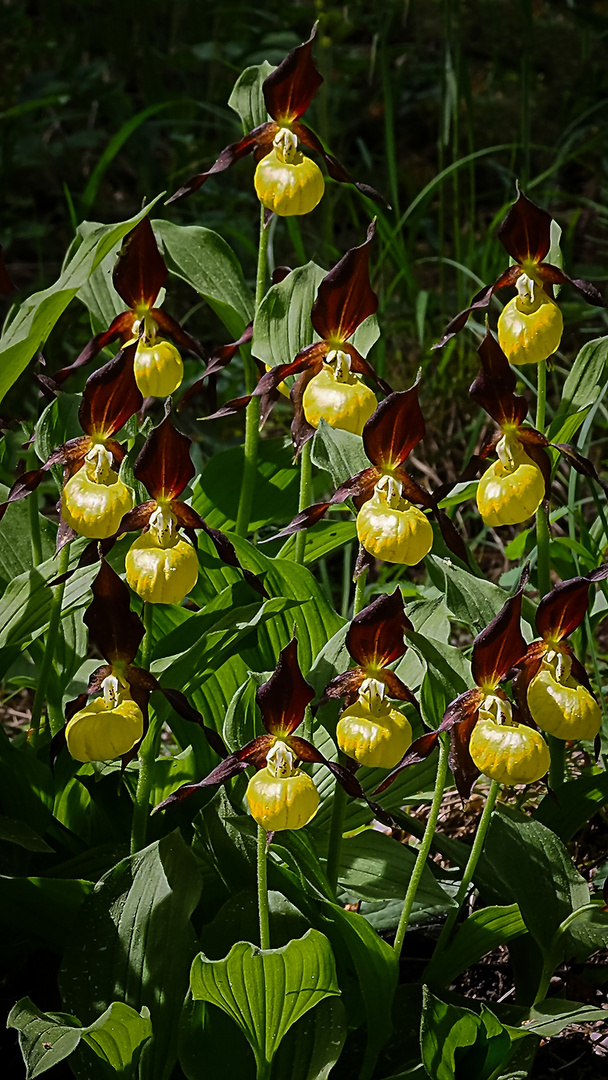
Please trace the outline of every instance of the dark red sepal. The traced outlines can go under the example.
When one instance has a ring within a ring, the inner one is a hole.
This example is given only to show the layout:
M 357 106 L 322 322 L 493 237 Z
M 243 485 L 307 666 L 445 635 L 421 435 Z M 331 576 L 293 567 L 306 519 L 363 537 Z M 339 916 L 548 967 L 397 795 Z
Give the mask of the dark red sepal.
M 190 703 L 182 692 L 173 688 L 163 686 L 151 675 L 150 677 L 155 682 L 151 689 L 160 691 L 178 715 L 190 722 L 197 724 L 203 731 L 209 744 L 222 759 L 228 757 L 228 752 L 221 736 L 216 730 L 206 725 L 202 716 Z
M 131 416 L 137 412 L 143 403 L 143 398 L 137 386 L 133 370 L 133 364 L 137 341 L 121 349 L 113 359 L 93 373 L 87 381 L 79 410 L 79 421 L 84 431 L 89 435 L 111 436 L 119 430 Z
M 85 612 L 84 621 L 89 629 L 92 638 L 106 660 L 113 664 L 119 662 L 130 664 L 134 658 L 144 635 L 144 627 L 138 615 L 130 609 L 130 593 L 127 586 L 102 557 L 98 574 L 92 586 L 93 600 Z
M 224 148 L 214 163 L 207 171 L 195 175 L 168 199 L 165 205 L 168 205 L 198 190 L 210 176 L 223 172 L 255 149 L 257 155 L 263 156 L 271 152 L 273 139 L 278 129 L 277 124 L 273 122 L 263 124 L 254 129 L 237 142 L 230 144 Z
M 588 609 L 590 581 L 584 577 L 577 577 L 558 584 L 541 600 L 536 613 L 536 625 L 541 637 L 560 641 L 571 634 L 583 621 Z
M 601 478 L 597 472 L 594 464 L 577 450 L 568 444 L 551 444 L 558 450 L 574 470 L 578 473 L 592 479 L 600 485 L 606 494 L 608 494 L 608 483 Z
M 506 217 L 497 230 L 497 234 L 506 251 L 519 265 L 528 260 L 540 264 L 549 252 L 551 240 L 551 215 L 528 199 L 518 188 L 518 198 L 509 210 Z
M 199 341 L 182 328 L 176 320 L 163 309 L 157 308 L 153 308 L 150 313 L 155 323 L 167 336 L 173 340 L 176 345 L 199 356 L 202 360 L 206 361 L 207 357 L 207 353 Z
M 64 367 L 54 374 L 54 381 L 61 385 L 72 373 L 91 361 L 108 345 L 119 338 L 125 342 L 132 337 L 132 329 L 135 318 L 134 313 L 130 310 L 116 316 L 108 329 L 95 335 L 87 344 L 73 363 Z
M 453 318 L 448 324 L 440 340 L 430 347 L 434 350 L 441 348 L 465 326 L 470 315 L 475 311 L 486 309 L 489 305 L 495 291 L 504 287 L 514 285 L 521 272 L 519 265 L 514 265 L 505 270 L 492 285 L 484 286 L 473 298 L 470 305 Z
M 183 801 L 196 791 L 212 786 L 223 784 L 247 768 L 249 762 L 240 760 L 238 752 L 230 755 L 226 758 L 206 777 L 200 781 L 183 785 L 154 808 L 153 813 L 166 809 Z
M 516 384 L 516 376 L 497 340 L 488 330 L 478 350 L 482 366 L 482 370 L 469 389 L 470 396 L 501 426 L 506 423 L 513 424 L 519 427 L 526 418 L 528 411 L 528 403 L 525 397 L 515 394 Z
M 129 309 L 152 308 L 166 280 L 168 272 L 163 258 L 160 252 L 148 217 L 146 215 L 126 237 L 113 270 L 113 285 Z
M 315 133 L 306 125 L 298 121 L 292 124 L 292 129 L 300 141 L 321 155 L 325 161 L 329 176 L 338 182 L 351 184 L 364 195 L 386 209 L 391 210 L 391 206 L 377 190 L 368 184 L 355 181 L 343 165 L 337 158 L 327 151 Z
M 280 123 L 293 121 L 300 118 L 308 108 L 315 94 L 324 80 L 314 63 L 312 57 L 312 46 L 316 36 L 317 24 L 315 24 L 308 40 L 299 46 L 291 50 L 275 70 L 268 75 L 263 84 L 263 93 L 268 112 L 273 119 Z
M 395 469 L 404 464 L 412 450 L 425 435 L 425 424 L 418 398 L 418 380 L 409 390 L 390 394 L 377 408 L 363 428 L 363 444 L 368 457 L 378 468 Z
M 352 619 L 346 638 L 346 646 L 353 659 L 362 667 L 375 667 L 382 668 L 402 657 L 407 647 L 404 638 L 406 631 L 413 630 L 413 625 L 405 613 L 401 591 L 397 588 L 393 593 L 380 595 Z
M 377 796 L 389 787 L 406 767 L 420 763 L 428 758 L 438 744 L 439 733 L 435 731 L 424 734 L 414 741 L 410 746 L 402 759 L 391 771 L 372 794 Z
M 173 426 L 168 411 L 160 424 L 151 432 L 135 462 L 134 474 L 137 479 L 142 482 L 153 499 L 167 501 L 177 499 L 195 474 L 195 469 L 190 456 L 191 440 Z
M 347 793 L 356 798 L 366 798 L 364 791 L 353 773 L 346 767 L 329 760 L 307 740 L 293 736 L 288 739 L 289 746 L 294 750 L 300 760 L 312 763 L 319 763 L 325 765 L 332 773 Z
M 199 522 L 194 527 L 203 529 L 212 541 L 220 558 L 223 562 L 240 570 L 245 579 L 258 594 L 268 600 L 269 595 L 259 577 L 243 567 L 238 558 L 233 545 L 226 535 L 221 531 L 210 527 L 203 519 L 196 515 Z M 188 511 L 195 514 L 186 504 L 176 503 L 173 508 L 178 519 L 178 523 L 188 525 L 184 518 Z
M 469 746 L 471 736 L 478 719 L 479 706 L 483 697 L 482 691 L 478 689 L 465 692 L 449 706 L 440 726 L 440 730 L 448 730 L 450 737 L 449 765 L 454 777 L 457 789 L 463 801 L 467 800 L 480 773 L 471 756 Z
M 253 333 L 253 323 L 249 323 L 238 340 L 216 349 L 209 361 L 203 375 L 193 384 L 188 388 L 181 398 L 178 407 L 178 411 L 186 404 L 201 390 L 205 382 L 210 376 L 218 374 L 227 366 L 241 346 L 251 341 Z
M 350 249 L 321 282 L 310 314 L 313 328 L 324 341 L 346 342 L 365 319 L 376 312 L 378 307 L 378 297 L 371 288 L 369 277 L 370 246 L 376 231 L 376 224 L 373 220 L 368 228 L 366 240 L 360 246 Z
M 315 696 L 314 688 L 303 679 L 297 657 L 297 641 L 295 636 L 281 652 L 277 666 L 269 680 L 257 690 L 256 701 L 260 709 L 265 729 L 277 736 L 284 737 L 294 732 L 303 719 L 306 707 Z
M 500 612 L 476 638 L 473 644 L 471 663 L 472 676 L 478 686 L 487 685 L 495 688 L 510 669 L 516 666 L 526 653 L 527 645 L 522 635 L 520 626 L 523 585 L 515 594 L 507 600 Z

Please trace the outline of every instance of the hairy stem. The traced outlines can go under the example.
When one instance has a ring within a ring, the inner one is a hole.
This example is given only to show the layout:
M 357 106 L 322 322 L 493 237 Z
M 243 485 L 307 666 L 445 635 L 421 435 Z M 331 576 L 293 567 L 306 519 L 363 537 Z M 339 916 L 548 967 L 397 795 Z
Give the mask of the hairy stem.
M 477 830 L 468 860 L 464 870 L 462 880 L 455 898 L 456 906 L 449 911 L 446 921 L 439 937 L 434 955 L 434 959 L 447 945 L 475 872 L 499 790 L 499 784 L 492 780 L 488 793 L 485 806 L 479 822 Z
M 258 824 L 257 853 L 257 873 L 258 903 L 260 938 L 260 948 L 265 949 L 270 949 L 269 912 L 267 878 L 267 844 L 268 834 L 262 826 Z
M 131 838 L 131 855 L 145 847 L 150 805 L 150 796 L 153 784 L 154 765 L 158 754 L 162 726 L 162 722 L 153 710 L 148 729 L 139 749 L 139 773 L 133 812 Z M 142 667 L 148 672 L 153 643 L 153 628 L 154 606 L 147 602 L 144 606 L 143 618 L 146 633 L 142 645 Z
M 393 947 L 398 958 L 401 953 L 404 941 L 417 891 L 431 846 L 435 831 L 444 791 L 448 768 L 448 739 L 446 735 L 442 734 L 439 741 L 439 755 L 434 793 L 426 826 L 406 893 Z

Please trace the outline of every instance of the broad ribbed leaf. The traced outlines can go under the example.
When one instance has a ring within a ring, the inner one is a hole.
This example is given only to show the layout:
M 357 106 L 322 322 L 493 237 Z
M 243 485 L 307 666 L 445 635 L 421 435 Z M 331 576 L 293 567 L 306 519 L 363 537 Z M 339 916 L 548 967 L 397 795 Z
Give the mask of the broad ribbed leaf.
M 436 959 L 432 960 L 425 972 L 425 979 L 431 984 L 449 986 L 459 974 L 501 945 L 528 932 L 517 904 L 503 906 L 489 906 L 473 912 L 458 929 L 454 938 Z
M 480 1014 L 464 1008 L 442 1002 L 424 987 L 420 1038 L 423 1064 L 429 1077 L 435 1080 L 456 1080 L 461 1076 L 473 1077 L 477 1080 L 487 1080 L 496 1075 L 500 1065 L 506 1062 L 511 1048 L 511 1042 L 508 1032 L 489 1009 L 482 1005 Z
M 266 1062 L 271 1062 L 285 1034 L 296 1021 L 326 997 L 339 994 L 332 951 L 327 937 L 315 930 L 309 930 L 304 936 L 279 949 L 262 950 L 246 942 L 237 942 L 224 960 L 210 961 L 201 953 L 194 961 L 191 974 L 191 988 L 194 999 L 210 1002 L 226 1012 L 242 1030 L 251 1046 L 259 1068 Z
M 228 105 L 239 115 L 245 131 L 250 131 L 268 120 L 267 110 L 262 87 L 264 80 L 276 69 L 267 60 L 260 64 L 247 67 L 238 78 L 228 100 Z
M 403 901 L 409 883 L 417 854 L 410 848 L 374 828 L 366 830 L 344 840 L 341 847 L 338 879 L 344 890 L 358 898 L 371 901 L 396 899 Z M 416 895 L 415 906 L 439 914 L 447 911 L 454 903 L 441 887 L 426 865 Z
M 25 645 L 34 640 L 48 628 L 52 591 L 47 585 L 58 574 L 58 564 L 55 558 L 42 563 L 39 567 L 13 579 L 0 601 L 0 648 L 9 645 Z M 99 568 L 95 566 L 78 570 L 66 581 L 62 611 L 62 620 L 69 614 L 86 606 L 90 599 L 91 584 Z M 82 549 L 78 547 L 71 561 L 71 568 L 75 566 Z
M 123 860 L 102 879 L 84 905 L 78 925 L 65 955 L 60 975 L 60 986 L 64 1005 L 89 1024 L 108 1003 L 119 1000 L 139 1011 L 145 1005 L 150 1011 L 155 1036 L 143 1053 L 140 1068 L 140 1080 L 165 1080 L 170 1076 L 177 1057 L 177 1029 L 181 1007 L 187 991 L 189 968 L 196 949 L 196 938 L 189 918 L 199 899 L 201 886 L 196 861 L 178 833 L 172 833 L 133 856 Z
M 293 448 L 285 445 L 283 439 L 262 439 L 259 445 L 258 468 L 255 484 L 255 494 L 248 531 L 252 533 L 271 523 L 288 522 L 297 513 L 298 501 L 299 469 L 293 462 Z M 192 505 L 211 527 L 229 531 L 234 528 L 237 517 L 244 463 L 244 451 L 242 445 L 215 453 L 194 483 Z
M 33 1080 L 72 1053 L 82 1040 L 113 1070 L 124 1076 L 133 1076 L 132 1065 L 135 1052 L 142 1043 L 152 1035 L 152 1027 L 147 1008 L 143 1007 L 139 1013 L 121 1002 L 113 1002 L 97 1020 L 84 1028 L 69 1015 L 42 1013 L 27 997 L 15 1004 L 9 1015 L 6 1026 L 18 1029 L 20 1046 L 26 1067 L 26 1080 Z M 96 1076 L 95 1067 L 89 1062 L 91 1068 L 90 1077 Z
M 253 316 L 253 296 L 245 281 L 240 264 L 234 252 L 222 237 L 211 230 L 198 226 L 179 226 L 167 220 L 154 220 L 152 225 L 163 246 L 165 259 L 170 270 L 189 284 L 205 299 L 236 340 Z

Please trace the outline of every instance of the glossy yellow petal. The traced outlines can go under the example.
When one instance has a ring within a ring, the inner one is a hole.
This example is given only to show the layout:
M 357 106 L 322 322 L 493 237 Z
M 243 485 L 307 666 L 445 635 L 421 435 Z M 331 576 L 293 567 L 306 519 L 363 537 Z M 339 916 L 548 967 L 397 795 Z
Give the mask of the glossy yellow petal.
M 62 493 L 62 514 L 64 521 L 80 535 L 93 539 L 101 539 L 109 537 L 116 533 L 123 516 L 133 508 L 133 497 L 131 492 L 115 473 L 111 471 L 109 480 L 97 482 L 89 478 L 84 467 L 67 481 Z
M 134 373 L 137 386 L 144 397 L 166 397 L 175 391 L 182 383 L 184 371 L 182 359 L 176 347 L 166 340 L 158 340 L 148 345 L 140 343 L 137 347 L 134 363 Z
M 541 778 L 548 771 L 550 763 L 550 754 L 548 746 L 540 733 L 524 725 L 516 724 L 511 725 L 494 722 L 491 718 L 480 718 L 475 726 L 470 740 L 469 749 L 475 765 L 484 775 L 505 785 L 530 784 Z
M 410 723 L 404 715 L 396 709 L 386 705 L 381 711 L 360 699 L 354 704 L 343 711 L 337 726 L 337 739 L 339 748 L 348 756 L 365 766 L 389 769 L 394 767 L 402 758 L 412 741 L 412 732 Z
M 316 428 L 322 418 L 332 427 L 348 431 L 361 436 L 364 425 L 375 411 L 378 403 L 375 394 L 356 376 L 351 375 L 347 381 L 337 379 L 332 369 L 325 366 L 308 384 L 303 395 L 303 408 L 305 417 L 309 424 Z
M 141 739 L 143 732 L 143 715 L 138 705 L 130 699 L 120 701 L 115 707 L 109 707 L 103 698 L 97 698 L 77 713 L 68 723 L 66 729 L 66 738 L 68 750 L 74 759 L 83 762 L 111 760 L 123 756 Z
M 587 689 L 570 677 L 563 683 L 556 680 L 552 671 L 548 669 L 543 669 L 531 680 L 527 693 L 527 699 L 530 712 L 535 722 L 546 732 L 560 739 L 569 740 L 574 739 L 593 740 L 599 732 L 601 724 L 601 711 L 599 705 Z
M 267 767 L 257 772 L 249 781 L 246 796 L 250 811 L 255 821 L 267 831 L 296 830 L 306 825 L 316 814 L 319 803 L 319 793 L 311 778 L 297 768 L 290 776 L 276 776 Z
M 277 150 L 274 149 L 258 163 L 254 177 L 254 184 L 257 195 L 263 206 L 280 216 L 303 215 L 313 210 L 321 200 L 325 187 L 323 175 L 314 161 L 297 151 L 292 162 L 283 161 Z
M 526 304 L 518 295 L 506 304 L 498 320 L 498 338 L 500 346 L 510 362 L 515 365 L 522 365 L 530 363 L 539 363 L 549 357 L 558 349 L 563 331 L 563 317 L 557 304 L 540 287 L 532 304 Z
M 516 455 L 513 469 L 498 460 L 488 468 L 479 481 L 477 496 L 477 505 L 484 523 L 491 526 L 512 525 L 519 524 L 525 521 L 535 513 L 543 499 L 545 491 L 545 482 L 540 468 L 521 449 Z
M 357 535 L 365 550 L 377 558 L 388 562 L 414 565 L 420 562 L 430 551 L 433 543 L 433 532 L 429 520 L 421 510 L 411 504 L 403 510 L 390 507 L 382 497 L 383 493 L 376 492 L 372 498 L 364 504 L 357 516 Z
M 180 603 L 193 588 L 197 581 L 199 566 L 196 551 L 190 543 L 181 537 L 171 546 L 162 547 L 154 533 L 150 530 L 137 539 L 131 546 L 127 553 L 125 562 L 127 583 L 145 602 L 169 604 Z

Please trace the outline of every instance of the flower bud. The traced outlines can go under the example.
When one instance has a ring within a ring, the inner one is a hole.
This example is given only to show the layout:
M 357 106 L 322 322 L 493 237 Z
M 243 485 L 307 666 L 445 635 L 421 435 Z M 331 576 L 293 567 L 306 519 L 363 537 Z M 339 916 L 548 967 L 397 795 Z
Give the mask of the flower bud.
M 593 740 L 599 732 L 601 724 L 601 709 L 586 687 L 577 682 L 570 674 L 571 660 L 565 653 L 548 657 L 542 668 L 531 681 L 527 693 L 528 707 L 535 722 L 547 733 L 563 740 L 579 739 L 584 740 Z
M 375 767 L 392 769 L 401 759 L 412 742 L 412 732 L 410 723 L 403 714 L 382 700 L 382 694 L 377 692 L 377 688 L 385 688 L 375 680 L 368 681 L 377 685 L 370 692 L 366 692 L 362 686 L 358 701 L 343 711 L 337 726 L 337 740 L 340 750 L 360 764 L 371 768 Z
M 78 711 L 66 725 L 66 738 L 68 751 L 75 760 L 83 762 L 111 760 L 123 756 L 143 737 L 143 715 L 138 705 L 132 699 L 119 696 L 114 704 L 111 695 L 108 702 L 105 696 L 93 700 L 83 709 Z
M 477 506 L 485 524 L 491 526 L 520 524 L 533 515 L 541 503 L 545 493 L 545 483 L 543 475 L 539 467 L 526 453 L 522 445 L 516 437 L 504 435 L 497 447 L 499 460 L 490 465 L 479 481 L 477 496 Z
M 323 175 L 317 164 L 297 150 L 297 137 L 287 128 L 280 130 L 274 140 L 273 150 L 258 163 L 254 177 L 254 184 L 257 195 L 263 206 L 280 216 L 303 215 L 313 210 L 321 200 L 325 187 Z
M 327 361 L 322 370 L 310 380 L 305 389 L 302 401 L 305 418 L 311 426 L 317 428 L 321 418 L 333 427 L 361 435 L 364 425 L 376 409 L 378 404 L 375 394 L 355 375 L 350 372 L 350 360 L 349 355 L 339 350 L 328 354 Z
M 196 550 L 188 541 L 181 537 L 173 515 L 166 507 L 158 506 L 151 517 L 148 530 L 131 545 L 125 560 L 127 584 L 146 602 L 171 604 L 180 603 L 197 583 L 199 566 Z
M 541 362 L 553 354 L 559 346 L 563 331 L 563 320 L 561 312 L 555 301 L 545 293 L 542 287 L 526 274 L 522 274 L 517 280 L 518 295 L 506 304 L 498 320 L 498 338 L 500 346 L 510 362 L 515 365 Z
M 359 511 L 356 523 L 359 541 L 368 552 L 377 558 L 389 562 L 416 565 L 431 551 L 433 540 L 432 527 L 426 515 L 418 508 L 402 498 L 399 484 L 391 477 L 384 475 L 376 485 L 372 498 L 365 503 Z
M 175 391 L 181 384 L 184 372 L 182 360 L 180 354 L 173 344 L 165 340 L 157 340 L 147 344 L 140 342 L 137 346 L 134 363 L 134 373 L 137 386 L 144 397 L 166 397 Z
M 491 693 L 485 699 L 479 711 L 479 718 L 473 730 L 469 745 L 469 750 L 474 763 L 481 772 L 489 778 L 505 785 L 530 784 L 540 779 L 548 771 L 550 764 L 550 751 L 541 734 L 531 728 L 513 721 L 510 703 Z
M 99 442 L 87 453 L 83 467 L 66 482 L 62 492 L 61 510 L 64 521 L 80 535 L 93 539 L 104 539 L 116 533 L 123 516 L 133 508 L 133 495 L 111 467 L 112 454 Z

